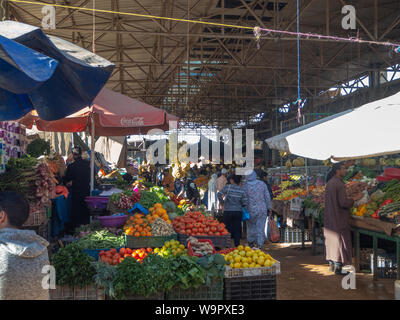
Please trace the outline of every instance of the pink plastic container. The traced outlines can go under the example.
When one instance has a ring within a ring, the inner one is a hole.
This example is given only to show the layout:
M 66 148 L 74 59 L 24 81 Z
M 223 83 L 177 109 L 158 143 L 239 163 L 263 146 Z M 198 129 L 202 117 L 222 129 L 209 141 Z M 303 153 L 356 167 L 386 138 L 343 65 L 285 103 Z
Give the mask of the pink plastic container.
M 103 227 L 116 228 L 122 227 L 125 223 L 127 219 L 127 216 L 99 216 L 98 218 Z

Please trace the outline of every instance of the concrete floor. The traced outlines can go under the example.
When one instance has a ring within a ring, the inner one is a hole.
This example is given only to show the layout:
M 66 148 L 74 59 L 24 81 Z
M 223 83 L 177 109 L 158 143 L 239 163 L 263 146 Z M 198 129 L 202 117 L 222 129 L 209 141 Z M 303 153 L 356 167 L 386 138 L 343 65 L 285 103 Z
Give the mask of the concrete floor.
M 346 290 L 342 288 L 341 283 L 343 277 L 335 275 L 329 272 L 329 266 L 322 255 L 312 256 L 311 251 L 311 246 L 307 244 L 306 249 L 300 250 L 301 245 L 277 244 L 266 244 L 264 249 L 276 259 L 281 262 L 281 274 L 277 278 L 277 299 L 280 300 L 394 300 L 394 280 L 390 279 L 380 279 L 374 282 L 371 274 L 356 273 L 356 290 Z

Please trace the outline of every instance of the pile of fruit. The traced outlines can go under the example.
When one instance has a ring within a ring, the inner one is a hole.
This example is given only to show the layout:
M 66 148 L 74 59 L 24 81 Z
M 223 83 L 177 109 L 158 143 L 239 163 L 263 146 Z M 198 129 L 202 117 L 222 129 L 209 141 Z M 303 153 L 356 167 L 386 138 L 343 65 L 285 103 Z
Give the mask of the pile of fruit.
M 254 250 L 247 246 L 243 247 L 241 244 L 237 249 L 225 255 L 224 254 L 225 260 L 229 262 L 231 268 L 252 268 L 269 267 L 275 264 L 277 261 L 270 256 L 270 255 L 265 253 L 261 250 Z
M 147 255 L 152 253 L 154 251 L 150 248 L 146 248 L 148 249 L 143 248 L 135 250 L 133 250 L 129 248 L 121 248 L 118 253 L 117 249 L 113 249 L 106 251 L 101 251 L 99 255 L 101 261 L 102 261 L 111 265 L 117 265 L 121 263 L 125 258 L 130 257 L 131 257 L 137 260 L 137 261 L 141 263 L 147 256 Z
M 156 203 L 153 207 L 149 209 L 149 213 L 146 217 L 146 220 L 150 223 L 154 222 L 156 219 L 160 218 L 167 222 L 167 223 L 171 224 L 171 222 L 168 215 L 166 210 L 162 207 L 162 204 L 158 203 Z
M 294 189 L 287 189 L 285 190 L 274 198 L 276 200 L 281 200 L 283 201 L 290 200 L 293 198 L 306 195 L 306 190 L 305 190 L 301 188 L 296 188 Z
M 183 244 L 176 240 L 172 240 L 165 242 L 163 247 L 161 248 L 155 248 L 153 252 L 163 257 L 169 257 L 173 256 L 174 257 L 179 256 L 183 256 L 187 255 L 187 250 Z
M 143 214 L 135 214 L 135 215 L 129 218 L 126 222 L 123 228 L 124 231 L 126 235 L 138 237 L 143 236 L 152 236 L 151 229 L 151 225 L 150 227 L 149 223 Z
M 229 234 L 225 227 L 224 223 L 219 222 L 210 216 L 206 218 L 201 212 L 197 211 L 191 212 L 191 211 L 182 216 L 178 216 L 173 220 L 172 224 L 176 232 L 181 234 L 185 234 L 191 236 L 224 236 Z

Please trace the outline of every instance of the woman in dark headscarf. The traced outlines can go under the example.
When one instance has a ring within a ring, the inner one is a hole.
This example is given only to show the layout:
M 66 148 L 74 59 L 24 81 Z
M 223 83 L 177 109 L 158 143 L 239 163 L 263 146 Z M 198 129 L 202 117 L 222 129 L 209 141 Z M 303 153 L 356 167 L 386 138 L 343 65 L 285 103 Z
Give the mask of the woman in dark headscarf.
M 352 265 L 352 248 L 350 227 L 349 223 L 350 209 L 358 198 L 356 197 L 352 199 L 348 198 L 346 192 L 346 188 L 343 179 L 346 174 L 347 169 L 344 163 L 335 163 L 327 176 L 327 183 L 325 191 L 324 231 L 326 251 L 326 258 L 330 265 L 330 270 L 338 275 L 342 274 L 342 265 Z

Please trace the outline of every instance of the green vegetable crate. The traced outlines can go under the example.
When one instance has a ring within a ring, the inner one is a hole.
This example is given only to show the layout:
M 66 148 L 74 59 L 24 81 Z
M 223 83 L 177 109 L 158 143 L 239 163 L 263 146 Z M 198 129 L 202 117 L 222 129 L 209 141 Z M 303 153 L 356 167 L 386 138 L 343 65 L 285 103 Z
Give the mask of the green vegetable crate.
M 177 234 L 173 234 L 175 235 L 165 236 L 154 236 L 138 237 L 127 235 L 125 235 L 126 243 L 126 247 L 129 248 L 133 249 L 140 248 L 145 248 L 149 247 L 151 248 L 162 247 L 166 241 L 174 240 L 178 240 Z
M 66 285 L 61 286 L 57 285 L 55 289 L 49 290 L 50 300 L 105 300 L 105 293 L 104 289 L 94 285 L 84 286 L 83 288 L 75 287 L 72 288 Z
M 204 284 L 196 288 L 183 289 L 179 287 L 174 287 L 171 291 L 166 294 L 166 300 L 223 300 L 223 288 L 224 284 L 222 279 L 214 279 L 209 287 Z
M 229 234 L 225 236 L 194 236 L 195 238 L 200 239 L 207 239 L 211 240 L 215 248 L 221 249 L 228 248 L 232 247 L 231 235 Z M 183 234 L 178 234 L 178 241 L 183 244 L 187 247 L 187 240 L 190 236 Z

